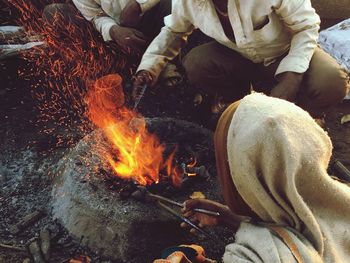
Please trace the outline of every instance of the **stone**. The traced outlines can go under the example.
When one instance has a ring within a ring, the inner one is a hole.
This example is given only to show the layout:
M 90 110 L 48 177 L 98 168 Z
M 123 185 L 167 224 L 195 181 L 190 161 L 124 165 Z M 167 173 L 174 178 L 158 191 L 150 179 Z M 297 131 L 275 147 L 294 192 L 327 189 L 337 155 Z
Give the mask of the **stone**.
M 73 236 L 94 251 L 104 256 L 110 257 L 121 262 L 149 262 L 160 255 L 161 251 L 168 246 L 183 244 L 188 233 L 179 227 L 180 221 L 157 207 L 154 203 L 145 203 L 130 199 L 121 200 L 118 194 L 107 188 L 102 177 L 98 172 L 102 165 L 100 158 L 93 153 L 94 142 L 103 139 L 101 131 L 94 131 L 83 139 L 59 162 L 56 173 L 57 177 L 52 192 L 53 199 L 52 208 L 53 217 L 59 220 L 69 232 Z M 170 119 L 160 119 L 156 118 L 147 121 L 150 130 L 154 131 L 160 137 L 162 142 L 172 143 L 178 139 L 182 143 L 192 143 L 194 149 L 199 142 L 202 148 L 207 149 L 201 159 L 213 166 L 215 165 L 212 141 L 212 132 L 192 123 Z M 201 191 L 207 198 L 218 200 L 220 195 L 217 179 L 212 176 L 191 187 L 184 189 L 170 197 L 179 202 L 186 200 L 193 191 Z M 173 138 L 180 135 L 184 138 Z M 213 249 L 216 244 L 212 244 Z

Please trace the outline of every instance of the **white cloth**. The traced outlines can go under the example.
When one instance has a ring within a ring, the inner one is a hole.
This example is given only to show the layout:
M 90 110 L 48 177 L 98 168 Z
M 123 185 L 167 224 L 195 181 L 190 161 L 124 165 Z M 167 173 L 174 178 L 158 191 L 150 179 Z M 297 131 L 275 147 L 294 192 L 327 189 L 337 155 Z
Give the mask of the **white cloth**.
M 228 133 L 227 143 L 228 159 L 232 179 L 240 195 L 246 203 L 264 222 L 291 227 L 304 236 L 312 245 L 317 252 L 319 257 L 326 263 L 349 262 L 350 258 L 350 187 L 331 178 L 327 173 L 327 169 L 332 151 L 331 140 L 323 129 L 319 127 L 307 112 L 287 101 L 255 93 L 242 99 L 233 117 Z M 253 229 L 243 225 L 237 233 L 237 245 L 247 248 L 255 254 L 261 255 L 266 253 L 266 245 L 271 239 L 267 233 L 263 234 L 256 240 Z M 226 248 L 225 262 L 261 262 L 259 261 L 229 261 L 235 256 L 244 257 L 244 253 L 238 253 L 231 245 Z M 317 257 L 313 257 L 313 249 L 310 247 L 308 254 L 304 254 L 303 261 L 308 262 L 317 262 Z M 270 260 L 265 262 L 291 262 L 281 261 L 282 249 L 276 242 L 277 252 L 275 260 Z M 302 242 L 304 246 L 300 245 L 300 250 L 308 250 L 309 244 Z M 239 244 L 241 239 L 245 242 Z M 249 241 L 249 245 L 244 245 Z
M 130 0 L 73 0 L 73 2 L 77 8 L 88 21 L 92 21 L 95 27 L 101 34 L 105 42 L 112 40 L 109 33 L 111 26 L 119 24 L 119 21 L 121 13 L 124 8 Z M 136 0 L 140 5 L 141 9 L 143 13 L 155 6 L 161 0 Z
M 287 245 L 278 237 L 272 232 L 268 228 L 247 223 L 242 223 L 235 236 L 235 242 L 226 246 L 225 252 L 223 258 L 223 263 L 246 263 L 250 262 L 259 263 L 298 263 Z M 299 253 L 303 260 L 303 263 L 323 263 L 321 258 L 317 252 L 307 240 L 294 232 L 286 229 L 293 242 L 298 248 Z
M 172 14 L 164 18 L 165 26 L 146 51 L 139 66 L 138 70 L 148 70 L 157 79 L 166 62 L 172 59 L 178 54 L 181 47 L 193 29 L 198 28 L 205 34 L 222 44 L 238 52 L 255 63 L 263 63 L 267 65 L 289 50 L 288 55 L 282 60 L 275 75 L 288 71 L 302 73 L 307 70 L 317 42 L 320 19 L 311 5 L 310 0 L 268 0 L 264 1 L 258 0 L 245 1 L 241 0 L 228 0 L 228 15 L 231 23 L 235 38 L 234 42 L 225 35 L 212 0 L 173 0 L 172 5 Z M 259 28 L 263 25 L 261 29 L 253 29 Z

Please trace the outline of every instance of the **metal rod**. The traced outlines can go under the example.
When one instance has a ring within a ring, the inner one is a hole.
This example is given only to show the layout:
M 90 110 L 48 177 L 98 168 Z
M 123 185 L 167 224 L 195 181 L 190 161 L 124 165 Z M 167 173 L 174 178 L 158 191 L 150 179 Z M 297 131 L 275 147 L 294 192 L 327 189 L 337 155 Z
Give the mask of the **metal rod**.
M 136 109 L 142 98 L 143 97 L 146 90 L 148 86 L 147 84 L 144 84 L 141 88 L 140 92 L 135 100 L 135 101 L 134 105 L 133 110 L 137 110 Z
M 175 205 L 182 208 L 185 206 L 183 204 L 172 200 L 162 196 L 149 193 L 149 196 L 152 198 L 165 202 Z M 221 213 L 199 208 L 196 208 L 192 211 L 205 214 L 213 216 L 220 216 L 220 214 Z
M 337 174 L 339 178 L 344 180 L 350 183 L 350 172 L 344 164 L 338 160 L 336 160 L 333 164 L 333 168 Z
M 197 230 L 199 232 L 205 235 L 210 238 L 213 238 L 213 236 L 196 225 L 187 218 L 184 217 L 180 215 L 174 210 L 168 206 L 164 204 L 160 201 L 157 201 L 158 205 L 165 210 L 176 217 L 189 225 L 193 228 Z

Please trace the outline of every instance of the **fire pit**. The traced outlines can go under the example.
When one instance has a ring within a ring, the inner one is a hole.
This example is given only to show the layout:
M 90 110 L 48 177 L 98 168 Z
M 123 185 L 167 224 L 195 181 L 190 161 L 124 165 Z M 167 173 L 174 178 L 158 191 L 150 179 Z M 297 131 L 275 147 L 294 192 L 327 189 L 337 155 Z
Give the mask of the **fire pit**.
M 105 140 L 101 131 L 97 130 L 82 139 L 58 165 L 56 182 L 52 192 L 53 198 L 53 216 L 61 222 L 71 234 L 93 250 L 106 256 L 125 262 L 149 262 L 160 254 L 161 250 L 168 246 L 191 242 L 186 231 L 180 229 L 178 220 L 160 209 L 153 203 L 136 201 L 128 196 L 133 192 L 125 194 L 129 189 L 133 189 L 134 184 L 117 178 L 115 182 L 108 175 L 108 169 L 95 152 L 95 142 Z M 207 170 L 214 174 L 215 164 L 212 141 L 212 132 L 197 125 L 189 122 L 167 118 L 146 119 L 148 131 L 156 134 L 162 143 L 168 148 L 174 149 L 174 145 L 179 145 L 175 158 L 181 159 L 181 155 L 188 153 L 195 155 L 198 165 L 205 165 Z M 190 194 L 196 191 L 200 191 L 208 198 L 220 200 L 217 180 L 207 172 L 191 183 L 184 183 L 182 187 L 178 188 L 167 185 L 155 184 L 147 186 L 149 191 L 159 193 L 177 201 L 181 202 L 189 198 Z

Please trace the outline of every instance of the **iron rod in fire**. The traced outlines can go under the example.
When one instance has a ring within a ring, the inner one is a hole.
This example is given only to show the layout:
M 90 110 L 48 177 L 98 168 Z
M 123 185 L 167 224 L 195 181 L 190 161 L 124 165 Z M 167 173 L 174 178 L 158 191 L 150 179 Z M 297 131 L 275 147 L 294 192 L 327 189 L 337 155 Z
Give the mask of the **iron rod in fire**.
M 134 105 L 133 110 L 137 110 L 136 109 L 142 98 L 143 97 L 146 90 L 148 86 L 147 84 L 144 84 L 141 88 L 140 92 L 135 100 L 135 101 Z

